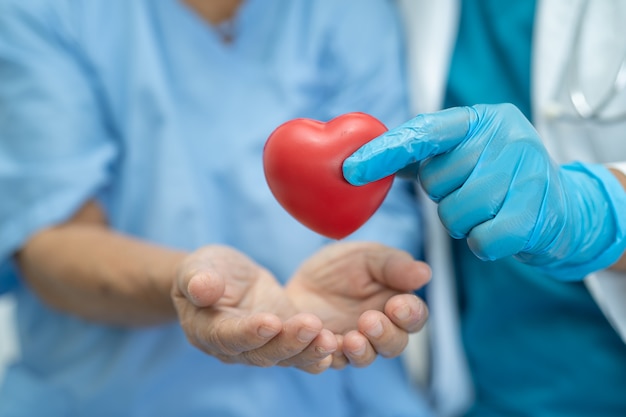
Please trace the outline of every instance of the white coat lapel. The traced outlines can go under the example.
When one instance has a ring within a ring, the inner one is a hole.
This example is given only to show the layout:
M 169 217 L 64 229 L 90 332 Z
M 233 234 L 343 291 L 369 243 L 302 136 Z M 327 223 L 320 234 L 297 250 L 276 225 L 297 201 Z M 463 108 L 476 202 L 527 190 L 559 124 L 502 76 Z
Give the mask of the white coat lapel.
M 544 0 L 538 2 L 534 30 L 534 39 L 532 65 L 532 76 L 533 118 L 537 126 L 541 131 L 541 124 L 554 112 L 553 100 L 561 83 L 567 61 L 571 54 L 573 42 L 579 15 L 582 11 L 584 0 Z
M 412 110 L 415 114 L 439 110 L 442 104 L 449 64 L 453 49 L 457 31 L 457 23 L 459 15 L 459 2 L 455 0 L 397 0 L 403 20 L 407 43 L 408 65 Z

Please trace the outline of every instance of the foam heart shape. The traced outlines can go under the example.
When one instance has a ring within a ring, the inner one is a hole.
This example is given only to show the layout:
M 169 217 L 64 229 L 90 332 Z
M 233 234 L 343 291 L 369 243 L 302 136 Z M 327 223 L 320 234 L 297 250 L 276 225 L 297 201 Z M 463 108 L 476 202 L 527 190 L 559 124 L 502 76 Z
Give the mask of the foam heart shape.
M 383 202 L 393 182 L 393 175 L 360 187 L 351 185 L 343 178 L 342 167 L 343 161 L 364 144 L 387 131 L 385 125 L 375 118 L 363 113 L 347 113 L 325 123 L 309 119 L 294 119 L 279 126 L 269 137 L 264 148 L 263 161 L 266 180 L 274 196 L 284 209 L 300 222 L 317 233 L 335 239 L 342 239 L 358 229 L 371 217 Z

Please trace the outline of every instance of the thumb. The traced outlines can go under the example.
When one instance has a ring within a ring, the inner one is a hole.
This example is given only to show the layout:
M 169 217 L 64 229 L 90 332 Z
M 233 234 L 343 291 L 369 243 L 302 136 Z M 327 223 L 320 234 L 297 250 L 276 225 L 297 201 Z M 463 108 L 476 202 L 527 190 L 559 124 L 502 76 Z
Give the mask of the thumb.
M 225 289 L 225 281 L 221 275 L 211 268 L 206 267 L 201 269 L 196 268 L 188 270 L 182 270 L 177 279 L 178 289 L 189 301 L 197 307 L 207 307 L 218 301 L 224 293 Z
M 353 185 L 363 185 L 380 179 L 420 162 L 425 159 L 449 151 L 464 141 L 477 117 L 476 111 L 470 107 L 456 107 L 437 112 L 419 115 L 400 126 L 388 131 L 364 145 L 344 161 L 343 172 L 345 179 Z
M 372 256 L 368 257 L 368 269 L 372 274 L 375 280 L 384 285 L 396 291 L 407 292 L 413 291 L 422 287 L 431 279 L 431 271 L 429 266 L 423 262 L 417 261 L 407 252 L 390 249 L 388 250 L 379 252 L 379 256 Z

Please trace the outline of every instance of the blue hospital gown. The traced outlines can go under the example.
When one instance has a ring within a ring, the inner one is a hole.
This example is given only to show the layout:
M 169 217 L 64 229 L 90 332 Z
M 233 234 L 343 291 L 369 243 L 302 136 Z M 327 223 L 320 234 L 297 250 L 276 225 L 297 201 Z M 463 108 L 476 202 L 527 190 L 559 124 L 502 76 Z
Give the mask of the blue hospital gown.
M 0 259 L 5 271 L 11 256 L 34 232 L 65 220 L 89 198 L 101 201 L 113 229 L 157 243 L 188 251 L 210 243 L 230 244 L 249 255 L 284 281 L 299 263 L 328 241 L 298 224 L 276 203 L 264 180 L 261 155 L 266 137 L 280 123 L 299 116 L 325 120 L 350 111 L 368 112 L 391 126 L 408 119 L 399 27 L 390 2 L 370 0 L 247 0 L 235 21 L 236 43 L 225 47 L 215 32 L 181 2 L 173 0 L 0 0 Z M 371 368 L 329 372 L 315 376 L 291 369 L 225 365 L 190 346 L 177 323 L 137 329 L 98 325 L 48 308 L 11 272 L 2 272 L 0 289 L 14 280 L 21 359 L 9 368 L 0 391 L 0 416 L 180 417 L 203 416 L 423 416 L 424 402 L 409 387 L 400 361 L 380 359 Z M 381 210 L 351 238 L 375 240 L 419 253 L 419 217 L 409 185 L 397 181 Z

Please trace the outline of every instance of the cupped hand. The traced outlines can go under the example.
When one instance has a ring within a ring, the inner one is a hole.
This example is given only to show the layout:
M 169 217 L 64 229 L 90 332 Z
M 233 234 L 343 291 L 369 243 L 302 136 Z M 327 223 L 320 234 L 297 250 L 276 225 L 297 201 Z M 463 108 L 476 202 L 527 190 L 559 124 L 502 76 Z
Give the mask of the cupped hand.
M 296 367 L 311 373 L 320 373 L 331 365 L 332 355 L 338 347 L 337 337 L 325 327 L 316 315 L 299 313 L 288 298 L 283 288 L 269 272 L 238 251 L 224 246 L 208 246 L 198 250 L 187 257 L 180 266 L 172 288 L 172 298 L 182 327 L 188 339 L 194 346 L 226 363 L 238 363 L 265 367 L 275 365 Z
M 367 242 L 340 242 L 325 247 L 303 264 L 289 282 L 286 289 L 298 311 L 312 313 L 320 317 L 325 327 L 339 336 L 340 348 L 333 357 L 333 367 L 340 368 L 349 363 L 355 366 L 367 366 L 378 356 L 391 357 L 399 355 L 408 344 L 408 334 L 419 330 L 424 324 L 428 315 L 426 305 L 411 292 L 426 284 L 430 278 L 430 269 L 426 264 L 414 260 L 408 253 L 379 244 Z

